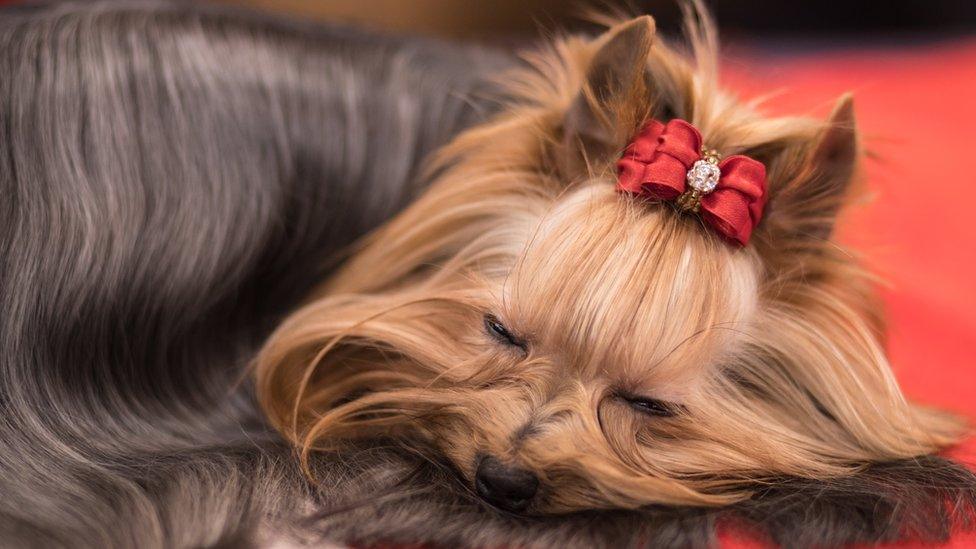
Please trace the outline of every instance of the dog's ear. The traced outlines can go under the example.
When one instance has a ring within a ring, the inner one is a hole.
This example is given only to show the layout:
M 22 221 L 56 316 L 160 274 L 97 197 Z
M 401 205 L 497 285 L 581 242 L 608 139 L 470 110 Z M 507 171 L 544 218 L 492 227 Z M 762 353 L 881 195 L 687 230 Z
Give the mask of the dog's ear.
M 832 236 L 838 213 L 847 198 L 856 178 L 860 149 L 852 95 L 846 94 L 837 101 L 833 111 L 821 132 L 800 158 L 793 175 L 781 186 L 770 190 L 771 195 L 767 211 L 768 230 L 772 238 L 781 245 L 790 241 L 800 243 L 811 239 L 821 241 L 828 239 Z
M 561 173 L 568 178 L 593 173 L 598 166 L 602 167 L 618 153 L 634 131 L 635 120 L 643 115 L 639 110 L 649 104 L 649 96 L 644 77 L 647 59 L 655 33 L 654 20 L 649 16 L 642 16 L 613 27 L 596 41 L 597 48 L 586 71 L 583 85 L 569 107 L 563 120 L 561 149 L 557 159 Z

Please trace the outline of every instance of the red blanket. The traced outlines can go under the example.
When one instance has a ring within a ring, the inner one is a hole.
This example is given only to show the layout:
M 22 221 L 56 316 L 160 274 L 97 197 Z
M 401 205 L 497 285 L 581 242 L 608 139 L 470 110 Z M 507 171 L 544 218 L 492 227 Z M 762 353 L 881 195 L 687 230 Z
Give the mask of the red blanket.
M 770 114 L 811 113 L 825 117 L 835 97 L 848 90 L 854 92 L 858 120 L 871 156 L 866 165 L 873 200 L 852 210 L 841 228 L 842 239 L 863 251 L 868 261 L 890 284 L 883 290 L 890 318 L 890 356 L 899 379 L 910 398 L 944 407 L 976 419 L 976 138 L 976 38 L 923 46 L 850 50 L 827 54 L 782 56 L 743 51 L 726 61 L 726 83 L 747 97 L 779 91 L 768 103 Z M 976 464 L 976 440 L 970 440 L 951 455 Z M 960 534 L 944 547 L 967 548 L 976 546 L 976 534 Z M 723 547 L 737 548 L 758 546 L 731 534 L 724 536 Z M 911 543 L 891 547 L 918 547 Z

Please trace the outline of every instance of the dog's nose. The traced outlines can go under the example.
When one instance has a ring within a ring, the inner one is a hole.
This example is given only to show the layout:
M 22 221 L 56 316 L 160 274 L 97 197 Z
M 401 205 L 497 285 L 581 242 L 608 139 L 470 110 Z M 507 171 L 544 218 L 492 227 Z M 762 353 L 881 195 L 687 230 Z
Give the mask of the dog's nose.
M 503 509 L 511 511 L 521 511 L 525 509 L 537 492 L 539 484 L 538 478 L 531 472 L 526 470 L 507 465 L 497 459 L 487 455 L 479 463 L 476 474 L 476 489 L 480 496 L 491 503 Z

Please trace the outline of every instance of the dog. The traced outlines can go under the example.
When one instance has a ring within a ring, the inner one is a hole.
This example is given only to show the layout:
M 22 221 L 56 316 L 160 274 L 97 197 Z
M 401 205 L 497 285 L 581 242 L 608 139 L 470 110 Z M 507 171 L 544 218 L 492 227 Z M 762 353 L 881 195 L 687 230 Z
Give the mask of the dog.
M 395 542 L 456 546 L 700 547 L 715 544 L 715 526 L 733 520 L 783 545 L 819 546 L 902 538 L 943 539 L 972 513 L 976 483 L 968 470 L 933 454 L 964 433 L 958 419 L 904 403 L 884 359 L 870 279 L 829 237 L 837 211 L 848 199 L 859 150 L 849 101 L 828 121 L 765 119 L 716 88 L 714 40 L 706 17 L 692 16 L 696 64 L 656 37 L 648 17 L 618 25 L 601 38 L 565 38 L 531 52 L 528 65 L 510 52 L 377 35 L 196 3 L 140 0 L 29 3 L 0 10 L 0 398 L 0 539 L 10 547 L 192 547 Z M 725 157 L 744 154 L 766 166 L 769 200 L 745 247 L 721 238 L 706 221 L 707 199 L 690 195 L 681 203 L 618 189 L 623 151 L 651 120 L 684 120 Z
M 763 117 L 753 103 L 742 103 L 718 86 L 716 42 L 711 22 L 699 13 L 690 13 L 691 60 L 657 38 L 650 16 L 619 23 L 596 40 L 564 39 L 535 54 L 529 67 L 507 75 L 512 98 L 497 117 L 464 132 L 437 154 L 442 173 L 419 199 L 365 240 L 361 248 L 269 340 L 255 361 L 258 396 L 271 422 L 308 457 L 319 450 L 338 450 L 348 441 L 385 437 L 450 464 L 469 488 L 503 511 L 545 516 L 594 509 L 637 509 L 653 505 L 719 507 L 749 499 L 760 484 L 784 477 L 827 481 L 850 476 L 870 464 L 918 458 L 946 449 L 965 433 L 964 423 L 948 414 L 906 402 L 889 367 L 882 344 L 883 322 L 870 275 L 832 236 L 837 214 L 856 192 L 861 151 L 851 96 L 842 97 L 827 120 Z M 736 207 L 725 194 L 708 204 L 704 188 L 674 200 L 621 183 L 637 135 L 653 120 L 662 151 L 676 147 L 678 131 L 694 132 L 693 153 L 705 146 L 732 157 L 718 166 L 741 175 L 754 168 L 757 188 L 746 225 L 729 229 L 719 209 Z

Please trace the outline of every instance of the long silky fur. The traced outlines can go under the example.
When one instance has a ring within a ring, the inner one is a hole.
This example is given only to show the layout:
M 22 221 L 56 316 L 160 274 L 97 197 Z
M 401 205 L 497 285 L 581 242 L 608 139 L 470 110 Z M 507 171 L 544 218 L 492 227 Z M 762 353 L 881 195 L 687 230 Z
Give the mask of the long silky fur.
M 417 40 L 391 39 L 185 2 L 78 2 L 31 4 L 0 9 L 0 311 L 0 545 L 12 547 L 177 547 L 265 545 L 281 538 L 308 544 L 398 542 L 438 546 L 629 547 L 702 547 L 716 544 L 715 526 L 726 523 L 752 529 L 787 547 L 827 546 L 908 537 L 939 540 L 972 518 L 976 479 L 968 470 L 937 457 L 874 466 L 848 478 L 825 483 L 788 478 L 758 486 L 753 498 L 728 509 L 665 508 L 582 513 L 545 519 L 514 517 L 484 506 L 449 468 L 386 440 L 314 456 L 315 484 L 307 481 L 290 446 L 269 430 L 254 405 L 244 368 L 270 330 L 328 271 L 336 254 L 401 208 L 426 182 L 417 169 L 425 155 L 496 108 L 489 77 L 514 62 L 508 55 Z
M 275 437 L 268 434 L 251 397 L 244 368 L 270 329 L 328 270 L 338 252 L 399 209 L 421 188 L 420 162 L 428 153 L 494 109 L 494 86 L 485 79 L 512 62 L 506 55 L 415 39 L 391 39 L 344 28 L 312 25 L 195 2 L 33 2 L 0 10 L 0 316 L 0 545 L 19 547 L 183 547 L 230 543 L 252 535 L 265 516 L 284 515 L 301 504 L 306 485 Z

